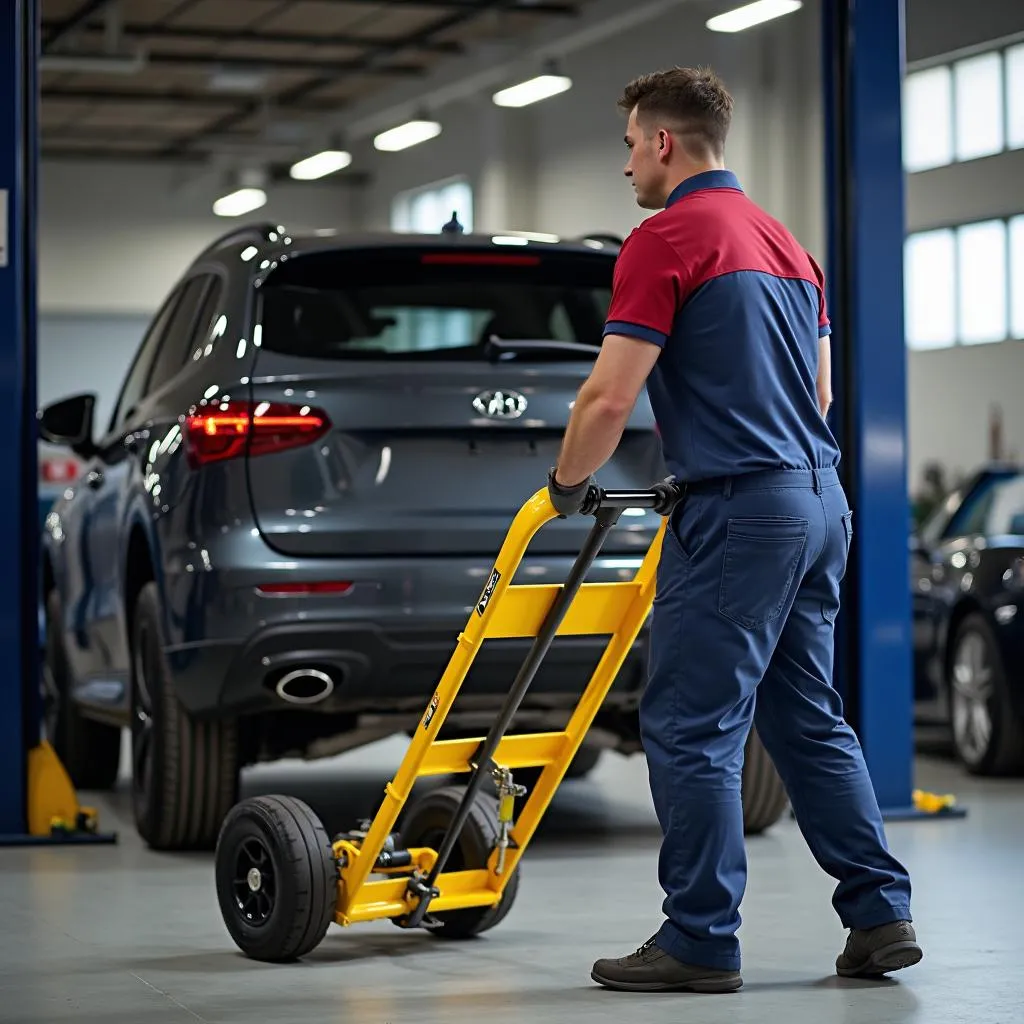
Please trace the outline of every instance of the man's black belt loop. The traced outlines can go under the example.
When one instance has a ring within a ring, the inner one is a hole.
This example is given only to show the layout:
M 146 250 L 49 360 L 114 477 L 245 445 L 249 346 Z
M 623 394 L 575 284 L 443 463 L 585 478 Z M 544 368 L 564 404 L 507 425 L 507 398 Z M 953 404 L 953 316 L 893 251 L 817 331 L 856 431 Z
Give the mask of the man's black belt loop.
M 726 500 L 731 499 L 733 484 L 733 478 L 730 476 L 725 479 L 723 490 L 723 494 Z

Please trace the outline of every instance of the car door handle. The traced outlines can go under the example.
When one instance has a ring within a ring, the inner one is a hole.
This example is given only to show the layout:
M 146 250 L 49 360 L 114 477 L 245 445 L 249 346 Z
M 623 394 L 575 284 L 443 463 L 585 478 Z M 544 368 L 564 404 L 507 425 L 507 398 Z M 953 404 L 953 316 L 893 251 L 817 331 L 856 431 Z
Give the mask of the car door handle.
M 104 478 L 102 471 L 95 469 L 88 471 L 85 477 L 85 483 L 92 489 L 97 489 L 102 485 Z

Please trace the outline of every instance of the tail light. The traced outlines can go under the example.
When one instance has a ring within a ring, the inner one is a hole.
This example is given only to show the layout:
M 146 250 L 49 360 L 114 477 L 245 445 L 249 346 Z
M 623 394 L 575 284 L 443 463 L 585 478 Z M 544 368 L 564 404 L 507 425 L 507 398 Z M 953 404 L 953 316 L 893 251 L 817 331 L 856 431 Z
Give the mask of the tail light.
M 213 462 L 228 460 L 245 455 L 254 457 L 314 443 L 330 429 L 331 424 L 325 412 L 306 405 L 260 402 L 226 401 L 209 405 L 188 415 L 185 420 L 184 431 L 189 460 L 196 467 Z

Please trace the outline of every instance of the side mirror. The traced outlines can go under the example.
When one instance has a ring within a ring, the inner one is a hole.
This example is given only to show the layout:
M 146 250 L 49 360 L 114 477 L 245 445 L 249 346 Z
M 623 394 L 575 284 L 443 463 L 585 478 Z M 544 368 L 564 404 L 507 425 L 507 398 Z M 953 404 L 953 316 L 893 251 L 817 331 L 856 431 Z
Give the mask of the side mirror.
M 75 395 L 48 406 L 37 414 L 41 436 L 45 441 L 71 449 L 75 454 L 87 459 L 98 451 L 93 442 L 93 424 L 96 396 L 93 392 Z

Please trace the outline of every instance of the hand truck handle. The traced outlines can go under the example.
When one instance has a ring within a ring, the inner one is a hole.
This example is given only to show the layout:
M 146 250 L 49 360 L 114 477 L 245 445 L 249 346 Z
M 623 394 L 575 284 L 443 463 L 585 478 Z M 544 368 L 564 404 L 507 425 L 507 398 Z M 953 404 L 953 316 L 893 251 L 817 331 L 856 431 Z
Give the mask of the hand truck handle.
M 604 489 L 591 485 L 581 511 L 584 515 L 596 514 L 600 509 L 649 508 L 662 515 L 668 515 L 683 496 L 685 488 L 669 477 L 647 489 Z

